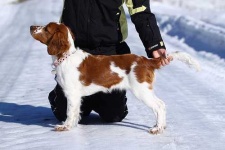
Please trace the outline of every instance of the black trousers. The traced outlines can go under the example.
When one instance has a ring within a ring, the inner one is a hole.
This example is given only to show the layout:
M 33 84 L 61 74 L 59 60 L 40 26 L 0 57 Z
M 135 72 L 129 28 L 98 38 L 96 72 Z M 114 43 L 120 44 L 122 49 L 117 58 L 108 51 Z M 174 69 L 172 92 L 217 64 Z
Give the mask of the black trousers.
M 90 96 L 86 96 L 82 98 L 81 111 L 81 117 L 86 116 L 88 116 L 92 110 L 93 110 L 99 114 L 99 115 L 104 121 L 109 122 L 117 122 L 121 121 L 125 118 L 128 113 L 128 109 L 126 104 L 127 100 L 126 95 L 126 91 L 119 91 L 115 90 L 110 93 L 105 93 L 101 92 L 94 94 Z M 50 101 L 52 111 L 56 118 L 60 121 L 65 121 L 67 117 L 66 113 L 67 109 L 67 100 L 59 84 L 57 84 L 55 88 L 49 94 L 49 103 Z M 124 42 L 123 42 L 115 46 L 101 47 L 99 47 L 95 49 L 81 48 L 82 49 L 94 55 L 107 55 L 126 54 L 130 53 L 130 49 L 126 43 Z

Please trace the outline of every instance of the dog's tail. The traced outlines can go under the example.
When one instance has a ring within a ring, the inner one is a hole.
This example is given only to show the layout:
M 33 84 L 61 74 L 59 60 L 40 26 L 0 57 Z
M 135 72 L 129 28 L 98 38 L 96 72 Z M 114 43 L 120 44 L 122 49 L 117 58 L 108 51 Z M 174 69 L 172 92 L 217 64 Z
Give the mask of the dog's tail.
M 186 64 L 191 68 L 193 68 L 197 70 L 195 71 L 200 71 L 201 69 L 199 64 L 197 60 L 196 60 L 187 53 L 183 52 L 176 51 L 178 52 L 175 52 L 169 53 L 167 57 L 172 58 L 172 60 L 176 60 L 176 59 Z

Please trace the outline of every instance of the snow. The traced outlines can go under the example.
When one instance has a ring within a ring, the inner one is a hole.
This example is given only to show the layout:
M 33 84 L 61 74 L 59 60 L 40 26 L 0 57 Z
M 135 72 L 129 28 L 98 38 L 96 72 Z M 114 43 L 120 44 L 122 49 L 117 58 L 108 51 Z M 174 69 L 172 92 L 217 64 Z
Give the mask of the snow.
M 223 0 L 206 0 L 208 1 L 202 0 L 191 0 L 187 1 L 179 0 L 151 0 L 153 1 L 157 1 L 174 6 L 178 6 L 185 9 L 194 10 L 198 9 L 203 10 L 208 10 L 206 11 L 213 10 L 224 10 L 225 8 L 225 4 Z
M 152 9 L 155 13 L 159 22 L 168 51 L 184 51 L 189 53 L 199 61 L 203 70 L 198 73 L 190 69 L 183 64 L 178 62 L 172 62 L 170 66 L 165 67 L 157 72 L 157 79 L 155 85 L 155 93 L 166 103 L 167 109 L 167 128 L 163 134 L 157 135 L 152 135 L 148 133 L 148 129 L 154 124 L 154 117 L 151 111 L 134 97 L 132 93 L 127 92 L 129 114 L 121 123 L 105 123 L 100 120 L 98 116 L 94 113 L 89 117 L 85 118 L 79 126 L 68 132 L 57 132 L 53 131 L 54 125 L 58 123 L 51 111 L 47 98 L 48 94 L 55 86 L 54 75 L 51 74 L 51 59 L 48 55 L 44 45 L 36 41 L 30 36 L 29 29 L 30 25 L 35 25 L 46 24 L 51 21 L 58 21 L 61 14 L 63 0 L 58 1 L 52 0 L 38 1 L 40 0 L 29 0 L 22 3 L 11 4 L 6 1 L 0 3 L 0 14 L 1 20 L 0 25 L 1 41 L 0 56 L 0 142 L 0 150 L 49 149 L 107 149 L 111 150 L 118 149 L 186 150 L 192 149 L 205 150 L 222 150 L 224 145 L 225 137 L 225 68 L 223 40 L 225 27 L 222 25 L 224 20 L 217 19 L 217 23 L 213 23 L 212 16 L 219 13 L 214 11 L 211 15 L 201 15 L 197 12 L 207 9 L 197 8 L 199 10 L 189 11 L 189 8 L 183 8 L 176 7 L 166 4 L 152 2 Z M 129 37 L 127 41 L 131 48 L 133 53 L 146 56 L 144 49 L 132 23 L 129 21 Z M 205 42 L 211 49 L 199 48 L 194 45 L 192 41 L 187 39 L 191 35 L 198 34 L 192 39 L 204 42 L 204 39 L 211 41 L 215 39 L 223 45 L 217 49 L 218 44 L 214 42 Z M 225 17 L 225 14 L 221 9 L 220 15 Z M 185 31 L 180 30 L 185 28 Z
M 185 43 L 199 51 L 203 50 L 208 52 L 212 52 L 215 54 L 219 55 L 221 57 L 225 58 L 225 26 L 218 23 L 217 24 L 213 23 L 214 19 L 213 20 L 214 15 L 207 15 L 209 19 L 205 19 L 205 15 L 199 16 L 198 13 L 200 11 L 195 12 L 195 16 L 193 13 L 189 13 L 184 10 L 178 9 L 182 13 L 176 13 L 177 10 L 173 10 L 172 11 L 171 6 L 163 5 L 159 4 L 161 3 L 155 3 L 157 4 L 153 4 L 153 8 L 157 8 L 158 12 L 157 13 L 158 21 L 162 31 L 171 36 L 175 36 L 179 38 L 179 39 L 183 39 Z M 225 14 L 225 13 L 220 12 L 221 15 Z M 225 21 L 222 18 L 221 22 Z M 218 15 L 220 14 L 218 13 L 214 13 Z

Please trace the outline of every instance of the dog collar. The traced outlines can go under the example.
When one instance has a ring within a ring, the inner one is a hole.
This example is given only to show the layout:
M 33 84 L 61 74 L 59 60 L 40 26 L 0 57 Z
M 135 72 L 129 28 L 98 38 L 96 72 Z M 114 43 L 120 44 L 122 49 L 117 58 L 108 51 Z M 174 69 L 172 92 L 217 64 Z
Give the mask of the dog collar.
M 53 71 L 52 69 L 51 73 L 53 74 L 56 74 L 56 67 L 60 65 L 63 61 L 76 52 L 74 51 L 75 52 L 70 53 L 72 54 L 64 53 L 62 58 L 58 59 L 55 60 L 52 64 Z
M 60 65 L 65 59 L 71 55 L 72 54 L 68 54 L 64 53 L 63 55 L 64 56 L 59 59 L 56 59 L 53 63 L 54 66 L 56 67 Z
M 53 66 L 57 67 L 58 66 L 66 59 L 70 56 L 76 52 L 74 51 L 75 52 L 70 53 L 72 54 L 64 53 L 62 58 L 58 59 L 57 59 L 53 62 Z

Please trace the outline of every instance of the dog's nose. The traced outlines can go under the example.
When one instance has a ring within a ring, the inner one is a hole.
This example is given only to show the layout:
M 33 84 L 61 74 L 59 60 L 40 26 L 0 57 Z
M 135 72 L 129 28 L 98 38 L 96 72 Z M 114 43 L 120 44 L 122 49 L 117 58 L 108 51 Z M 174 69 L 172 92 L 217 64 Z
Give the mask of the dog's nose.
M 32 31 L 38 28 L 36 27 L 38 26 L 30 26 L 30 31 Z
M 30 26 L 30 33 L 32 34 L 34 32 L 35 28 L 35 26 Z
M 36 32 L 36 30 L 41 26 L 30 26 L 30 33 L 32 34 Z

